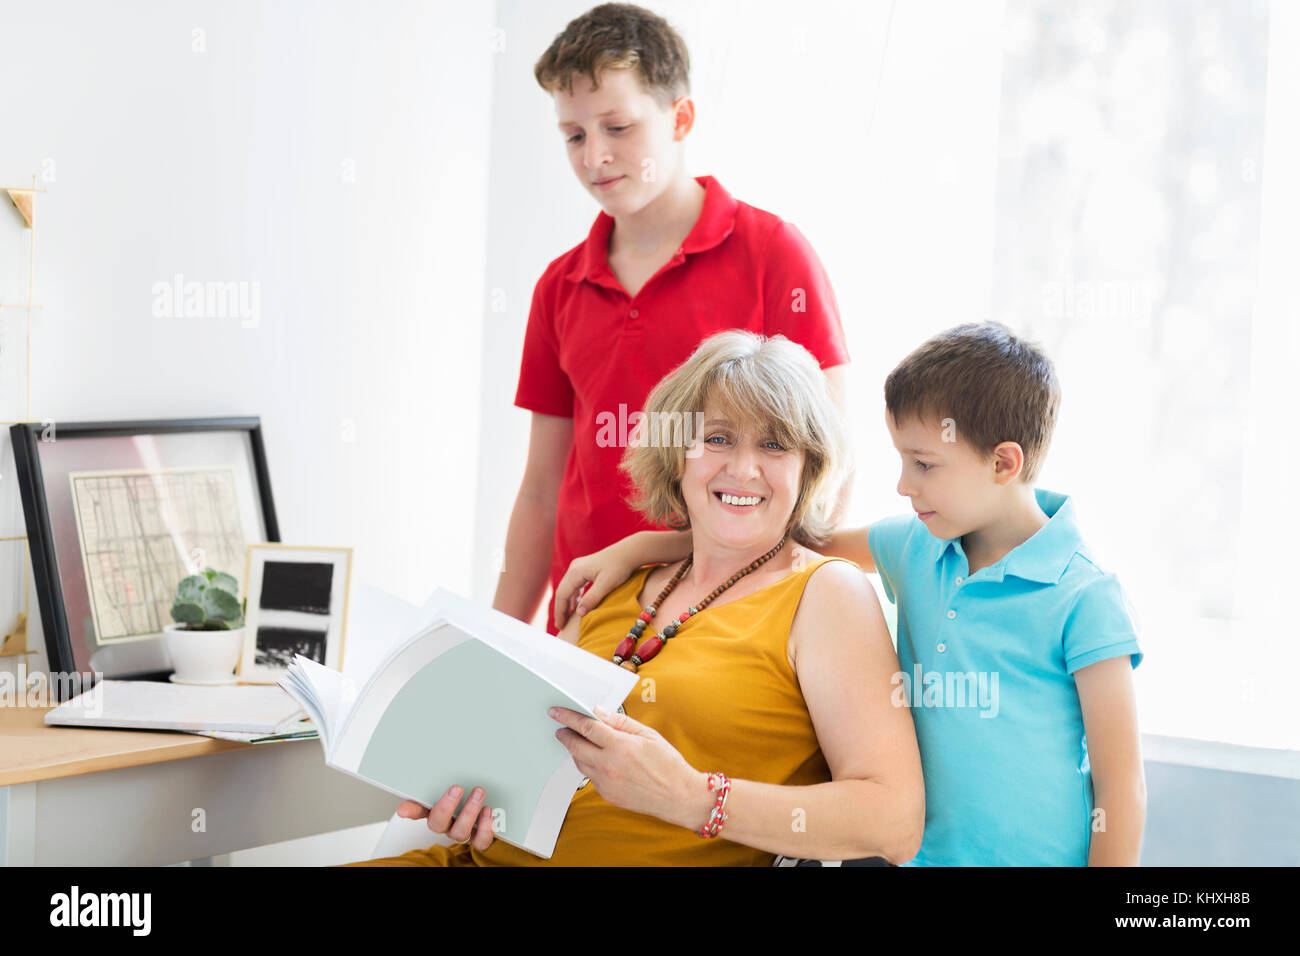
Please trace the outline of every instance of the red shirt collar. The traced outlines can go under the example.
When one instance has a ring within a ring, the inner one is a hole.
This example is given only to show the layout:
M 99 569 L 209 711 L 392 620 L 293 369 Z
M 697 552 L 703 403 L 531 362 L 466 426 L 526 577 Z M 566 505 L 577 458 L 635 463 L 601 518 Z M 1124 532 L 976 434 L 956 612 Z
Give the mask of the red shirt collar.
M 734 228 L 738 203 L 713 176 L 694 177 L 706 190 L 701 213 L 679 250 L 685 254 L 705 251 L 718 245 L 730 235 Z M 608 265 L 608 241 L 614 225 L 614 218 L 602 210 L 598 215 L 590 231 L 581 254 L 576 259 L 566 278 L 576 282 L 585 279 L 595 282 L 604 276 L 617 286 L 617 281 Z

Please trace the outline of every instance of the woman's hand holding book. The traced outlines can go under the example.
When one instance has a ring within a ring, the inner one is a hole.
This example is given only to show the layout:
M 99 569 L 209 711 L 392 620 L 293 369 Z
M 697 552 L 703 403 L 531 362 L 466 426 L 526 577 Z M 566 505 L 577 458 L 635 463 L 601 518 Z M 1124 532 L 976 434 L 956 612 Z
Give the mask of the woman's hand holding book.
M 408 819 L 427 819 L 428 828 L 436 833 L 444 834 L 457 843 L 467 843 L 481 851 L 486 850 L 494 842 L 493 817 L 491 807 L 484 805 L 485 793 L 482 788 L 474 788 L 460 813 L 453 816 L 463 791 L 460 786 L 453 786 L 431 807 L 426 807 L 414 801 L 407 800 L 402 802 L 397 809 L 398 816 Z

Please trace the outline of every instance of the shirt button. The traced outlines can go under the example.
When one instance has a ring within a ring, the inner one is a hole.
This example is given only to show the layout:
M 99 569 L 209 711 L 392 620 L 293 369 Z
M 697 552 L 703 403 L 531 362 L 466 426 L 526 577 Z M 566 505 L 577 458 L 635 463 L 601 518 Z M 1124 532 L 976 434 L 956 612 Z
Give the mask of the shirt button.
M 961 585 L 963 582 L 964 578 L 960 576 L 956 577 L 955 582 L 957 585 Z
M 955 619 L 956 615 L 955 610 L 950 610 L 947 612 L 947 616 L 950 620 Z
M 946 650 L 946 644 L 941 642 L 937 645 L 937 649 L 939 653 L 944 653 Z
M 635 319 L 639 317 L 639 309 L 632 309 L 629 314 L 631 318 Z

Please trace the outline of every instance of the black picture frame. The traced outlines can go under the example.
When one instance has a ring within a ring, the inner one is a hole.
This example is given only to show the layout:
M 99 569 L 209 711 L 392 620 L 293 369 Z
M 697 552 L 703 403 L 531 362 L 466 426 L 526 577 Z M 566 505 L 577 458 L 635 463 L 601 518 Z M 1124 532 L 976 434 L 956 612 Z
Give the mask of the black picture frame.
M 208 433 L 233 433 L 247 440 L 248 485 L 257 499 L 252 504 L 261 520 L 264 538 L 252 530 L 249 540 L 280 541 L 280 537 L 259 416 L 92 422 L 18 423 L 10 426 L 10 431 L 41 621 L 52 674 L 90 673 L 90 668 L 79 666 L 68 615 L 59 561 L 76 561 L 76 570 L 84 575 L 80 551 L 69 555 L 66 541 L 61 553 L 57 546 L 42 459 L 43 449 L 81 440 L 149 436 L 172 436 Z M 170 671 L 154 669 L 135 672 L 103 673 L 104 677 L 130 677 L 134 679 L 165 679 Z M 70 681 L 52 680 L 51 697 L 61 702 L 67 695 Z M 53 440 L 43 437 L 52 431 Z M 219 441 L 231 442 L 229 435 Z

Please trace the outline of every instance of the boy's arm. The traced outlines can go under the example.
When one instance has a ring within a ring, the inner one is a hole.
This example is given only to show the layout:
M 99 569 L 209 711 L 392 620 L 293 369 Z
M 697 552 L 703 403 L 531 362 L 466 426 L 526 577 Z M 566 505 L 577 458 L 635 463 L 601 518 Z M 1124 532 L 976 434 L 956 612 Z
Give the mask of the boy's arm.
M 1094 791 L 1094 819 L 1089 822 L 1092 830 L 1088 865 L 1138 865 L 1146 810 L 1146 791 L 1129 654 L 1122 654 L 1079 669 L 1074 675 L 1081 705 Z
M 572 440 L 573 419 L 533 412 L 527 464 L 508 527 L 503 563 L 492 607 L 531 625 L 545 597 L 554 545 L 554 534 L 558 494 Z
M 825 544 L 817 548 L 820 553 L 849 559 L 857 564 L 867 573 L 875 573 L 876 569 L 869 545 L 869 525 L 856 528 L 837 528 Z
M 835 513 L 836 530 L 825 545 L 818 548 L 819 552 L 852 560 L 867 573 L 875 573 L 876 569 L 870 550 L 868 536 L 869 525 L 858 528 L 846 528 L 840 527 L 849 511 L 856 467 L 854 466 L 845 477 L 840 493 Z M 823 370 L 833 399 L 841 411 L 846 423 L 850 420 L 847 378 L 848 364 L 840 364 Z
M 626 580 L 638 568 L 646 564 L 671 562 L 690 554 L 692 543 L 691 531 L 659 531 L 643 531 L 632 534 L 600 551 L 574 559 L 556 588 L 555 621 L 557 627 L 562 627 L 575 609 L 581 614 L 600 603 L 606 595 Z M 820 553 L 847 558 L 855 562 L 868 574 L 876 571 L 868 543 L 868 525 L 857 528 L 836 530 L 826 543 L 815 549 Z M 582 590 L 589 581 L 591 586 Z

